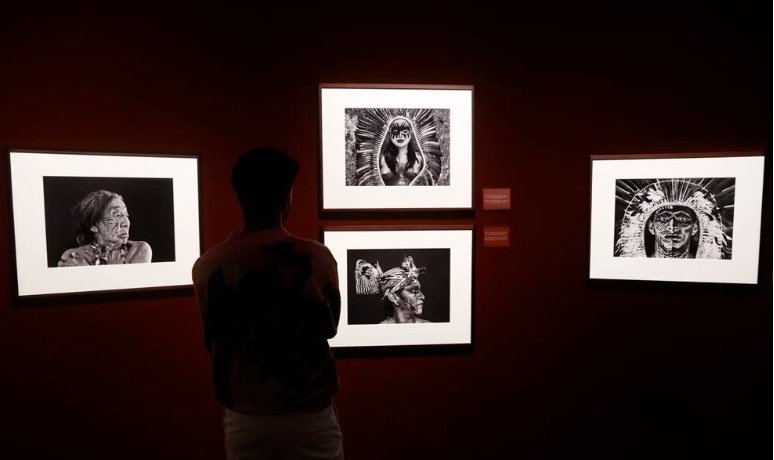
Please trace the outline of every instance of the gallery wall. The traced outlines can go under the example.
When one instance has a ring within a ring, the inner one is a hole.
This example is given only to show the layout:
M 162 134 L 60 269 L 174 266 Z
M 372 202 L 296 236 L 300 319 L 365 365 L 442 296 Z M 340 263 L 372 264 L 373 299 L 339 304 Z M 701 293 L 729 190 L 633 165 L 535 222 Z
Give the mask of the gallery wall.
M 469 214 L 369 216 L 368 223 L 458 223 L 475 225 L 474 344 L 472 351 L 383 352 L 338 358 L 342 389 L 337 398 L 348 459 L 561 458 L 592 455 L 598 458 L 770 457 L 772 368 L 771 89 L 770 5 L 673 6 L 628 12 L 605 8 L 518 8 L 333 5 L 302 12 L 261 6 L 240 10 L 161 7 L 126 9 L 122 6 L 33 8 L 4 4 L 0 9 L 0 146 L 38 149 L 201 156 L 202 245 L 208 249 L 240 226 L 239 211 L 228 184 L 231 163 L 247 148 L 271 144 L 290 151 L 302 163 L 288 230 L 315 239 L 323 225 L 361 223 L 352 215 L 337 218 L 319 214 L 318 83 L 474 84 L 474 187 L 476 210 Z M 0 242 L 0 433 L 0 458 L 223 459 L 220 410 L 213 399 L 197 311 L 190 291 L 118 297 L 58 298 L 23 306 L 15 298 L 8 163 L 0 162 L 5 199 L 0 200 Z M 587 281 L 590 155 L 687 152 L 760 151 L 767 155 L 759 284 L 749 286 Z M 512 210 L 498 212 L 481 210 L 481 187 L 511 187 Z M 481 230 L 484 225 L 510 226 L 509 248 L 482 248 Z

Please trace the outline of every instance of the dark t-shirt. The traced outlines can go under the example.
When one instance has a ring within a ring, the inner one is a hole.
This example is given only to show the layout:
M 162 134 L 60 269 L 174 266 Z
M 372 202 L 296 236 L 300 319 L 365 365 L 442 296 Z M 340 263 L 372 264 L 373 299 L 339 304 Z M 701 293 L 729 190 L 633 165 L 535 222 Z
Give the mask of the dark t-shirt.
M 264 231 L 233 234 L 225 241 L 206 252 L 194 265 L 193 276 L 204 332 L 205 345 L 213 358 L 213 378 L 217 399 L 227 408 L 244 413 L 275 414 L 318 411 L 330 404 L 339 384 L 334 362 L 327 340 L 335 335 L 340 313 L 340 301 L 336 262 L 326 247 L 318 242 L 295 237 L 280 227 Z

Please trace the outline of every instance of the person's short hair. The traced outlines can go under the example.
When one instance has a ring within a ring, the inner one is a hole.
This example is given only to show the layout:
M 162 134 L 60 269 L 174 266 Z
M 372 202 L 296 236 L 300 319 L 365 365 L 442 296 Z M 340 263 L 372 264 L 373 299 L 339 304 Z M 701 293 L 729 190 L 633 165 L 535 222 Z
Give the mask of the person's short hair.
M 273 147 L 261 147 L 249 150 L 240 156 L 233 167 L 231 181 L 244 214 L 252 216 L 258 216 L 273 212 L 283 207 L 291 190 L 300 165 L 285 152 Z
M 117 198 L 123 201 L 123 197 L 116 193 L 105 190 L 97 190 L 89 193 L 70 210 L 75 219 L 76 225 L 76 240 L 78 244 L 87 244 L 93 242 L 94 236 L 91 227 L 95 225 L 101 220 L 111 201 Z

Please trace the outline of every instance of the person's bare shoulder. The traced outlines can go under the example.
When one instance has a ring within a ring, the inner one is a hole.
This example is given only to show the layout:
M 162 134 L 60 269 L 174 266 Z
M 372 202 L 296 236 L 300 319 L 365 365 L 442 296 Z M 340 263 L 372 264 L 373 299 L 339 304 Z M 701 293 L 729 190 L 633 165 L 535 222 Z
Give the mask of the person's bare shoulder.
M 126 259 L 126 263 L 147 263 L 151 262 L 152 256 L 152 248 L 146 241 L 127 241 L 128 251 Z

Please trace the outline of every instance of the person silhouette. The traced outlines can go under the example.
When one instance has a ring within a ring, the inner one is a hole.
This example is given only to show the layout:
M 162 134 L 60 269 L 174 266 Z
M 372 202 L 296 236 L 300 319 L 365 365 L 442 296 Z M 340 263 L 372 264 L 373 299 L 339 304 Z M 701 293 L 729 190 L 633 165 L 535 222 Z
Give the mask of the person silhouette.
M 192 272 L 206 349 L 211 355 L 213 381 L 216 399 L 224 406 L 224 427 L 227 458 L 233 460 L 260 458 L 343 459 L 342 437 L 333 397 L 340 386 L 333 357 L 327 341 L 336 335 L 341 307 L 336 261 L 324 244 L 289 234 L 283 225 L 292 203 L 293 183 L 300 165 L 284 152 L 273 148 L 256 148 L 243 154 L 233 166 L 232 183 L 243 213 L 243 227 L 218 245 L 210 249 L 195 262 Z

